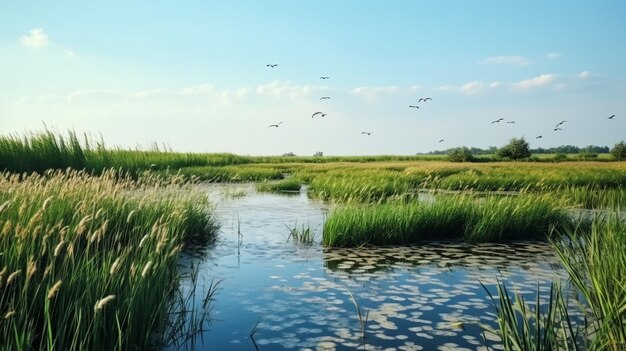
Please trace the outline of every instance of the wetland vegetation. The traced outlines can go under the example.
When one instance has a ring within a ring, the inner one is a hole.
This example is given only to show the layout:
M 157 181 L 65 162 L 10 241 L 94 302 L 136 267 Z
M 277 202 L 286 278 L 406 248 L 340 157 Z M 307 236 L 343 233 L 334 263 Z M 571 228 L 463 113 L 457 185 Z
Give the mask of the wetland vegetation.
M 549 239 L 572 283 L 554 283 L 546 304 L 538 296 L 534 307 L 525 300 L 511 298 L 504 284 L 493 295 L 501 294 L 496 307 L 499 319 L 490 329 L 507 350 L 527 349 L 526 345 L 547 345 L 543 349 L 575 348 L 620 350 L 625 343 L 626 283 L 621 272 L 625 272 L 626 227 L 621 209 L 626 208 L 626 162 L 499 162 L 453 163 L 439 156 L 305 157 L 262 157 L 225 154 L 184 154 L 156 148 L 151 151 L 107 149 L 103 142 L 84 141 L 72 132 L 66 137 L 47 132 L 32 135 L 0 137 L 0 265 L 0 336 L 6 349 L 143 348 L 162 346 L 182 337 L 180 324 L 190 320 L 171 320 L 182 304 L 173 297 L 180 296 L 180 253 L 191 244 L 204 246 L 216 239 L 217 223 L 205 192 L 197 191 L 198 184 L 225 182 L 233 183 L 256 182 L 254 190 L 258 195 L 287 192 L 315 200 L 330 208 L 319 232 L 310 225 L 280 223 L 283 235 L 287 226 L 287 239 L 311 249 L 320 238 L 325 250 L 332 248 L 415 244 L 426 246 L 433 240 L 462 239 L 468 247 L 477 243 Z M 361 308 L 357 292 L 345 301 L 358 307 L 360 336 L 374 332 L 363 320 L 364 315 L 383 326 L 381 314 Z M 584 315 L 587 325 L 570 316 L 572 295 L 566 289 L 574 289 L 588 307 L 572 315 Z M 238 256 L 249 237 L 237 218 Z M 244 201 L 249 191 L 235 190 L 224 201 Z M 583 221 L 571 210 L 596 210 Z M 550 306 L 544 317 L 537 305 Z M 267 325 L 257 321 L 260 337 Z

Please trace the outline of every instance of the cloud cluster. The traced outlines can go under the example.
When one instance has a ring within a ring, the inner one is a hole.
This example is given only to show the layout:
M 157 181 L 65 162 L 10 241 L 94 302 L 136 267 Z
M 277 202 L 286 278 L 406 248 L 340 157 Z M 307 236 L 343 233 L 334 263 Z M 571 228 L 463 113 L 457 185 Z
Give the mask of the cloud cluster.
M 28 35 L 21 36 L 21 44 L 24 46 L 35 49 L 47 46 L 50 42 L 48 37 L 44 30 L 40 28 L 35 28 L 30 31 Z
M 529 59 L 522 56 L 493 56 L 495 57 L 490 57 L 478 62 L 481 63 L 490 64 L 507 65 L 526 66 L 535 62 Z

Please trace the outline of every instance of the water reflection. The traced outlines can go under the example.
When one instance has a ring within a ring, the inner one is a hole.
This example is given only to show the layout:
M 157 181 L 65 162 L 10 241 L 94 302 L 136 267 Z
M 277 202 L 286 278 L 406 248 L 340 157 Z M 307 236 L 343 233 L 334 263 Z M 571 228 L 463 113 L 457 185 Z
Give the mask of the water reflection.
M 534 301 L 537 285 L 545 293 L 554 277 L 564 274 L 548 244 L 536 241 L 510 244 L 470 244 L 458 242 L 428 242 L 420 245 L 374 248 L 323 248 L 319 245 L 301 246 L 287 241 L 289 226 L 305 224 L 321 235 L 323 220 L 329 210 L 327 205 L 309 199 L 304 192 L 290 196 L 276 194 L 256 193 L 252 185 L 239 185 L 233 188 L 216 186 L 202 188 L 216 204 L 215 212 L 222 222 L 220 235 L 215 244 L 206 251 L 206 257 L 195 261 L 200 265 L 199 288 L 210 285 L 211 279 L 222 279 L 221 287 L 215 297 L 210 328 L 195 345 L 195 349 L 230 350 L 272 350 L 291 349 L 314 350 L 475 350 L 484 347 L 480 323 L 495 325 L 495 315 L 481 281 L 494 293 L 497 280 L 506 282 L 512 290 Z

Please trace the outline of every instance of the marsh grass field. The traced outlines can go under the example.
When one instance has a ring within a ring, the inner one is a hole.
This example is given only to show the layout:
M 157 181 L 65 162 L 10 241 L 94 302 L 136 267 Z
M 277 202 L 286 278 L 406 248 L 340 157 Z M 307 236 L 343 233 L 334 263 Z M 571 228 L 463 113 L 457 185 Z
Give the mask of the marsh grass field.
M 102 143 L 82 139 L 72 132 L 65 136 L 47 132 L 32 135 L 0 137 L 0 334 L 3 350 L 48 349 L 135 349 L 158 348 L 189 337 L 175 318 L 180 286 L 179 258 L 188 246 L 205 246 L 216 238 L 218 228 L 205 194 L 193 193 L 191 185 L 209 182 L 256 182 L 257 192 L 305 192 L 308 197 L 335 207 L 325 220 L 321 242 L 326 247 L 350 247 L 419 243 L 430 240 L 454 239 L 469 243 L 537 239 L 550 241 L 571 279 L 567 285 L 581 293 L 587 305 L 583 311 L 589 324 L 582 326 L 568 324 L 567 300 L 560 284 L 551 293 L 547 315 L 515 298 L 502 285 L 496 310 L 500 327 L 491 329 L 507 350 L 589 349 L 598 350 L 623 350 L 626 344 L 626 292 L 625 267 L 626 227 L 621 210 L 626 208 L 626 162 L 500 162 L 452 163 L 439 156 L 312 157 L 257 157 L 226 154 L 185 154 L 173 152 L 109 149 Z M 289 240 L 312 245 L 317 238 L 311 228 L 299 224 L 289 227 Z M 602 213 L 584 220 L 572 215 L 574 209 L 591 209 Z

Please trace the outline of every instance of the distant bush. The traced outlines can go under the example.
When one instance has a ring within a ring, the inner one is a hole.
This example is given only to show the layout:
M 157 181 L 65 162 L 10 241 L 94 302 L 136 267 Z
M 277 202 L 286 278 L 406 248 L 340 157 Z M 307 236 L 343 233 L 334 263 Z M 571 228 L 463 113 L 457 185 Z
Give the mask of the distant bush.
M 562 162 L 567 160 L 567 155 L 563 153 L 557 153 L 552 157 L 551 161 L 556 162 Z
M 611 149 L 611 153 L 618 161 L 625 160 L 626 160 L 626 146 L 624 142 L 625 141 L 622 141 L 618 143 Z
M 288 152 L 281 155 L 284 157 L 295 157 L 296 155 L 292 152 Z
M 528 143 L 526 142 L 524 138 L 512 138 L 508 144 L 501 148 L 496 152 L 497 156 L 503 158 L 507 158 L 515 161 L 530 158 L 531 154 Z
M 580 152 L 578 156 L 579 159 L 584 160 L 594 160 L 598 158 L 598 154 L 597 153 L 589 152 Z
M 472 162 L 474 159 L 472 153 L 469 148 L 465 147 L 457 147 L 459 148 L 454 148 L 449 151 L 448 154 L 448 159 L 452 162 Z
M 321 151 L 316 152 L 313 156 L 316 157 L 323 157 L 323 152 Z

